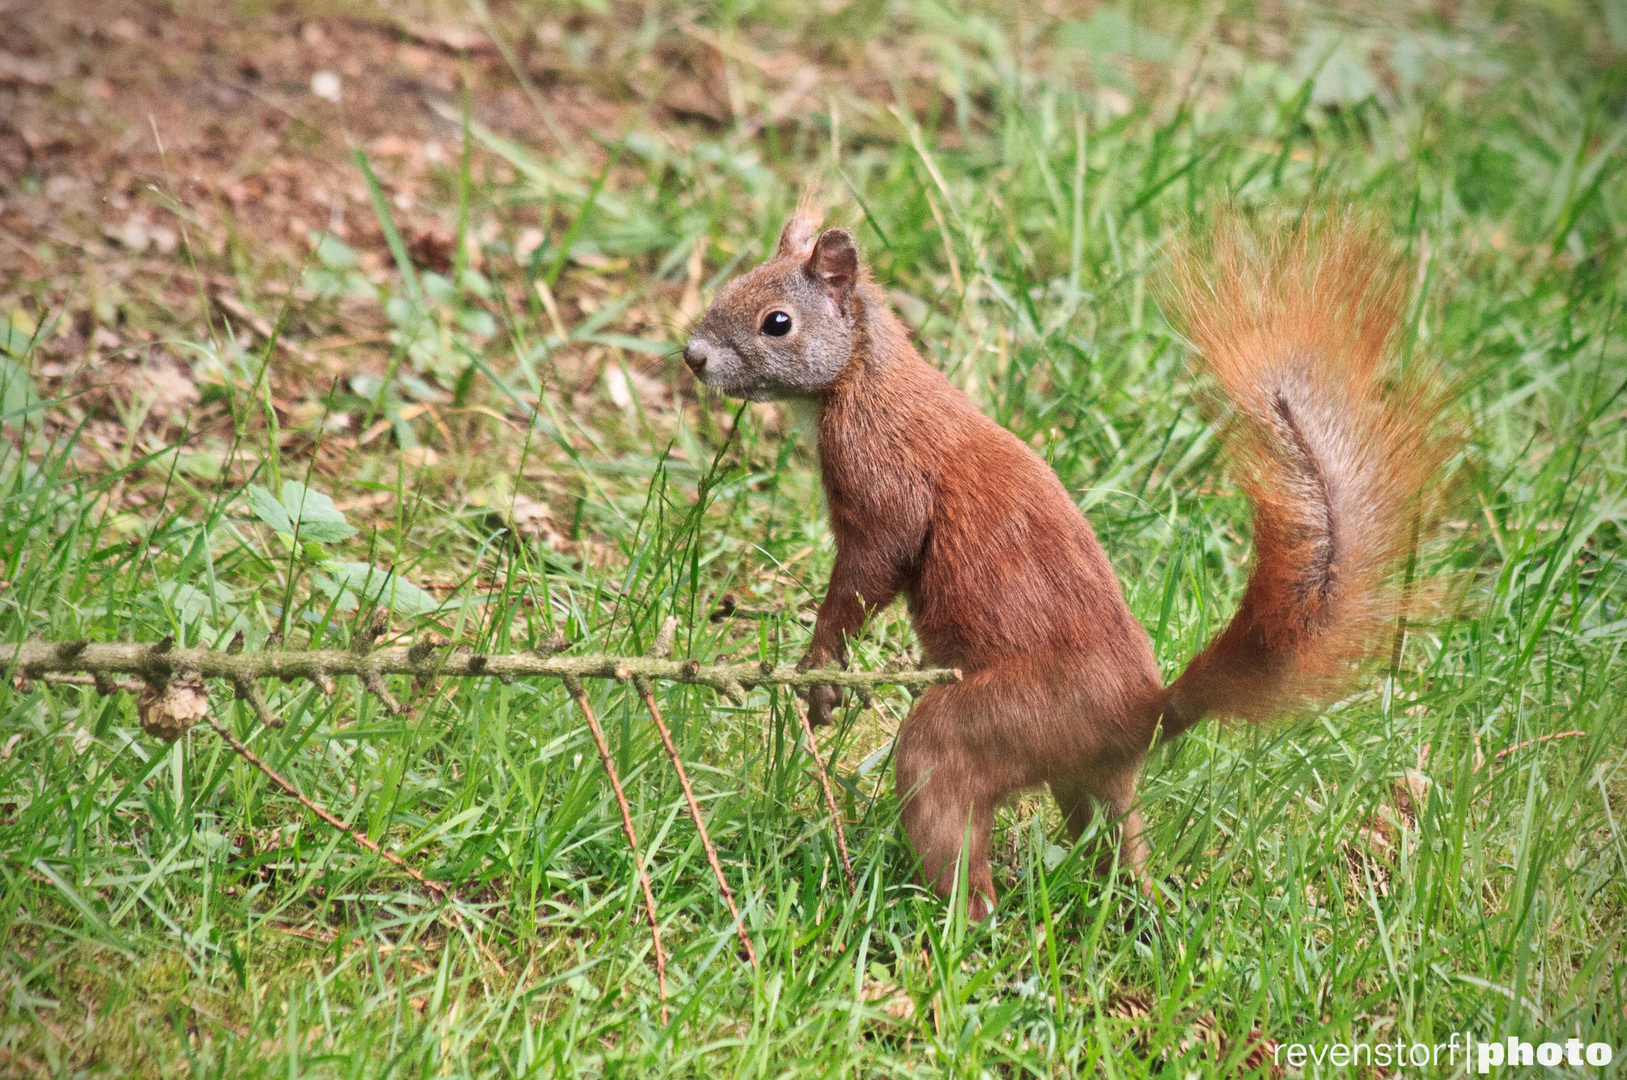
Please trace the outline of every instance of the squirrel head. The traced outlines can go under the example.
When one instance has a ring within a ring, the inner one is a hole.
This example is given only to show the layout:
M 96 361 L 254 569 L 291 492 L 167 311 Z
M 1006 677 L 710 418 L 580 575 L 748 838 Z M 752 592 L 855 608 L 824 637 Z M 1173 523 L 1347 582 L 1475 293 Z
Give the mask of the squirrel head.
M 862 278 L 857 250 L 851 235 L 838 228 L 817 232 L 817 217 L 800 209 L 782 231 L 777 252 L 771 259 L 726 284 L 707 311 L 684 348 L 684 360 L 698 378 L 726 395 L 757 401 L 817 397 L 833 383 L 848 361 L 855 338 L 858 303 L 854 293 Z

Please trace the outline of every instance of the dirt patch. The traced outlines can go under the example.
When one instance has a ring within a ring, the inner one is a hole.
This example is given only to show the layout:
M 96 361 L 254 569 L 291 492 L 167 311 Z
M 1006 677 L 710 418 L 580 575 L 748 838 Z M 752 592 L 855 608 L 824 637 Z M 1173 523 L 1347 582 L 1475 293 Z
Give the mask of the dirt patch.
M 333 235 L 357 253 L 357 272 L 379 283 L 393 278 L 390 254 L 352 149 L 366 151 L 414 260 L 443 271 L 451 262 L 456 205 L 446 191 L 458 164 L 461 128 L 444 114 L 467 94 L 476 121 L 525 145 L 546 146 L 557 129 L 571 139 L 616 123 L 628 105 L 602 99 L 581 85 L 523 88 L 486 34 L 469 26 L 377 18 L 310 19 L 287 13 L 240 19 L 211 7 L 71 0 L 53 5 L 13 4 L 0 12 L 0 315 L 17 334 L 39 334 L 32 369 L 43 393 L 74 398 L 59 420 L 89 419 L 127 428 L 134 409 L 154 439 L 173 438 L 182 422 L 206 429 L 220 417 L 188 410 L 200 400 L 196 388 L 175 386 L 197 366 L 185 343 L 233 341 L 246 350 L 265 340 L 290 297 L 303 302 L 298 284 L 321 234 Z M 389 353 L 378 305 L 299 305 L 283 331 L 293 365 L 279 371 L 282 394 L 299 397 L 288 376 L 316 387 L 359 370 L 382 370 Z M 507 166 L 478 153 L 471 163 L 476 180 L 502 179 Z M 524 228 L 528 208 L 516 207 L 496 229 Z M 92 442 L 121 442 L 92 423 Z
M 572 250 L 566 272 L 540 298 L 525 275 L 527 255 L 567 232 L 569 218 L 505 159 L 474 144 L 468 158 L 471 200 L 458 247 L 465 102 L 471 122 L 546 161 L 571 159 L 589 187 L 612 142 L 631 131 L 684 153 L 704 139 L 756 156 L 758 135 L 822 146 L 814 118 L 839 98 L 845 139 L 896 126 L 888 111 L 901 93 L 933 99 L 933 116 L 952 117 L 919 42 L 847 47 L 824 38 L 826 23 L 723 36 L 682 18 L 643 35 L 639 8 L 545 18 L 496 4 L 490 26 L 438 17 L 429 6 L 287 6 L 249 16 L 234 5 L 75 0 L 46 5 L 0 0 L 0 324 L 12 344 L 33 339 L 27 364 L 39 393 L 59 401 L 44 421 L 57 434 L 75 432 L 78 467 L 96 473 L 160 454 L 200 488 L 243 483 L 257 461 L 232 451 L 231 383 L 248 389 L 273 334 L 279 342 L 266 380 L 282 453 L 310 458 L 319 472 L 354 476 L 359 456 L 397 447 L 414 470 L 478 456 L 484 473 L 520 465 L 509 436 L 524 425 L 528 409 L 481 380 L 468 398 L 453 367 L 402 361 L 401 327 L 388 305 L 404 288 L 373 192 L 353 155 L 365 154 L 409 262 L 445 277 L 459 264 L 489 271 L 490 290 L 445 320 L 523 313 L 543 336 L 578 324 L 638 288 L 638 302 L 618 308 L 606 331 L 651 342 L 672 341 L 704 305 L 700 285 L 728 257 L 702 244 L 661 283 L 648 277 L 662 253 L 628 259 Z M 548 377 L 577 420 L 615 432 L 632 416 L 671 418 L 694 403 L 671 358 L 587 344 L 550 355 Z M 418 379 L 381 413 L 383 375 L 398 368 Z M 632 191 L 647 181 L 628 153 L 610 187 Z M 169 489 L 170 477 L 150 469 L 147 482 Z M 495 330 L 477 339 L 496 349 L 504 335 Z

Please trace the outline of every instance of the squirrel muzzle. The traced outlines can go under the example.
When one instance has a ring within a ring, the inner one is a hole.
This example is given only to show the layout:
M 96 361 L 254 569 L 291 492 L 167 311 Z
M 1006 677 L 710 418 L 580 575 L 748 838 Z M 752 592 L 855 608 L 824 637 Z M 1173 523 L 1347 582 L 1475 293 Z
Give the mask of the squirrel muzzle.
M 704 344 L 692 338 L 685 346 L 683 352 L 683 358 L 686 364 L 696 376 L 700 376 L 706 365 L 708 359 Z

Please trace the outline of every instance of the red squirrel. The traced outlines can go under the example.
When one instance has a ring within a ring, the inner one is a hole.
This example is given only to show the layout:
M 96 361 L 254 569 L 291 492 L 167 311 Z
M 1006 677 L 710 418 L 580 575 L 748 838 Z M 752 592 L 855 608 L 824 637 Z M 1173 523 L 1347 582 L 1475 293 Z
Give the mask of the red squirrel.
M 1236 227 L 1221 230 L 1207 249 L 1179 248 L 1170 277 L 1174 312 L 1228 401 L 1231 417 L 1222 430 L 1234 477 L 1252 503 L 1255 562 L 1236 616 L 1169 687 L 1095 533 L 1049 466 L 1021 440 L 985 416 L 915 349 L 844 229 L 819 230 L 820 217 L 806 201 L 783 229 L 775 256 L 723 287 L 686 344 L 684 360 L 699 379 L 730 397 L 816 404 L 818 457 L 837 554 L 803 668 L 846 663 L 846 643 L 868 617 L 903 593 L 925 657 L 932 665 L 962 669 L 964 681 L 927 690 L 897 733 L 895 781 L 905 827 L 926 884 L 948 897 L 966 844 L 968 913 L 979 920 L 994 908 L 988 843 L 996 806 L 1018 791 L 1047 784 L 1076 839 L 1101 802 L 1120 823 L 1122 859 L 1140 875 L 1147 855 L 1134 796 L 1137 773 L 1153 745 L 1211 716 L 1261 720 L 1341 691 L 1394 627 L 1399 608 L 1393 572 L 1416 542 L 1421 502 L 1444 456 L 1434 433 L 1441 399 L 1428 379 L 1399 373 L 1392 354 L 1408 291 L 1398 265 L 1370 231 L 1342 220 L 1261 243 Z M 827 722 L 840 693 L 825 685 L 808 694 L 814 721 Z

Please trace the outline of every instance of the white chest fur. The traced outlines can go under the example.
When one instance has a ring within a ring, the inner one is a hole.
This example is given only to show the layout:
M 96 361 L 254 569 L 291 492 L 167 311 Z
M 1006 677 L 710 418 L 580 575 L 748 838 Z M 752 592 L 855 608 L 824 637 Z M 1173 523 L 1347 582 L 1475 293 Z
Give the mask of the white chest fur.
M 798 434 L 800 442 L 818 455 L 818 426 L 820 407 L 818 401 L 812 399 L 792 398 L 779 402 L 790 418 L 793 430 Z

